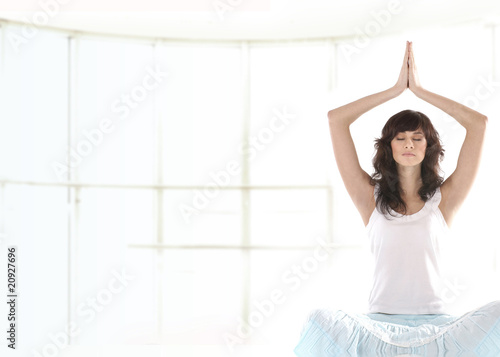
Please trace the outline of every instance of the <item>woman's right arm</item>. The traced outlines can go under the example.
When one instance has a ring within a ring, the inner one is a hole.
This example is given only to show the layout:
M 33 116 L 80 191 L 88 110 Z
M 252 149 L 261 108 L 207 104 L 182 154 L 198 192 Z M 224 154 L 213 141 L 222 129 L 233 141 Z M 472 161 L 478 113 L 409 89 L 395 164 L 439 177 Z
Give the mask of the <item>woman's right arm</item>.
M 370 185 L 370 176 L 361 168 L 349 128 L 351 124 L 363 114 L 375 107 L 385 102 L 398 96 L 408 88 L 408 42 L 407 42 L 404 60 L 397 83 L 392 87 L 388 89 L 362 98 L 350 103 L 329 111 L 328 116 L 330 131 L 336 162 L 344 184 L 351 198 L 361 215 L 366 226 L 373 209 L 373 186 Z

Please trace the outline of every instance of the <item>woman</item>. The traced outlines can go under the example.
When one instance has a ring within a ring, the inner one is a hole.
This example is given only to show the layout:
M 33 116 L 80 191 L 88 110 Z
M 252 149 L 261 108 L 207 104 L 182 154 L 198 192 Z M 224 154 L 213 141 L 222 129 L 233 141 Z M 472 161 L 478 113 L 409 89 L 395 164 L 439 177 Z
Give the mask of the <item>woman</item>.
M 487 117 L 463 105 L 424 89 L 419 80 L 411 42 L 407 42 L 403 64 L 396 85 L 386 90 L 363 98 L 327 112 L 335 157 L 343 182 L 365 225 L 375 262 L 374 277 L 366 314 L 348 314 L 342 311 L 315 310 L 311 313 L 295 352 L 299 356 L 392 356 L 411 353 L 423 356 L 455 356 L 463 353 L 482 356 L 500 356 L 500 301 L 493 302 L 459 317 L 447 315 L 437 287 L 440 279 L 439 258 L 439 241 L 448 231 L 458 210 L 469 193 L 477 173 L 487 125 Z M 381 138 L 376 140 L 376 154 L 373 161 L 375 172 L 371 177 L 360 166 L 350 133 L 349 126 L 365 112 L 403 93 L 406 89 L 455 118 L 467 130 L 455 171 L 444 181 L 439 175 L 439 163 L 444 155 L 438 134 L 427 117 L 420 112 L 405 110 L 391 117 L 383 128 Z

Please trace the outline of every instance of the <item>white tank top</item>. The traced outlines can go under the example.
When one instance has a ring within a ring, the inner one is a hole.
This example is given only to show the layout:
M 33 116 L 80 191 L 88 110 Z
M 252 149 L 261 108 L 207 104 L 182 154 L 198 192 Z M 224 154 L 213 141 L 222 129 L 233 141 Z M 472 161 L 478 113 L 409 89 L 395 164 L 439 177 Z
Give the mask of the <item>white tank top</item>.
M 441 200 L 441 193 L 439 187 L 433 196 L 426 201 L 424 207 L 416 213 L 411 215 L 403 215 L 391 210 L 392 214 L 397 216 L 387 216 L 392 220 L 388 219 L 375 208 L 365 229 L 370 241 L 370 248 L 374 258 L 374 268 L 373 283 L 368 303 L 368 313 L 407 314 L 441 314 L 445 313 L 439 289 L 440 284 L 439 249 L 440 240 L 449 233 L 449 229 L 438 206 Z M 374 191 L 376 197 L 378 189 L 377 184 Z

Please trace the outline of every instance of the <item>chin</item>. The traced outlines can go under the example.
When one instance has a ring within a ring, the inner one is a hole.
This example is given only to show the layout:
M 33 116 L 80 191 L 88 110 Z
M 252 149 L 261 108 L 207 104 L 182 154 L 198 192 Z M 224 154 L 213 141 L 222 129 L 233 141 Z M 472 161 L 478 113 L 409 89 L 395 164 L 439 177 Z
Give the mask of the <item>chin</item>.
M 414 166 L 419 165 L 423 162 L 423 159 L 419 160 L 418 158 L 414 157 L 413 156 L 410 160 L 400 159 L 396 160 L 395 158 L 396 163 L 401 166 L 406 166 L 410 167 Z

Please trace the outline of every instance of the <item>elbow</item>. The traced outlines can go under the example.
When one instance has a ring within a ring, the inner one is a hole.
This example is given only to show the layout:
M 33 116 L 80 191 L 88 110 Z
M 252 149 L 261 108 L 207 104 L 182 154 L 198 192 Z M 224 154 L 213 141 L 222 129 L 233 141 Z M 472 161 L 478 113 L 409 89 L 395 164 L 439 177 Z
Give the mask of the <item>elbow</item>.
M 344 113 L 340 112 L 336 109 L 335 109 L 328 111 L 328 118 L 329 124 L 331 128 L 336 128 L 340 126 L 344 127 L 345 126 L 349 127 L 351 125 L 350 124 L 344 114 Z
M 487 128 L 488 121 L 488 117 L 482 114 L 479 113 L 473 117 L 470 121 L 468 127 L 465 128 L 468 130 L 478 130 L 485 131 Z
M 484 115 L 482 115 L 477 119 L 479 119 L 480 125 L 477 126 L 480 126 L 482 130 L 486 130 L 488 123 L 488 117 Z
M 328 116 L 328 120 L 331 122 L 337 117 L 337 113 L 335 109 L 331 109 L 333 110 L 328 111 L 327 116 Z
M 488 123 L 488 117 L 485 115 L 483 115 L 482 119 L 484 123 L 485 127 Z
M 334 115 L 334 110 L 330 110 L 329 112 L 328 110 L 327 116 L 329 120 L 330 121 L 331 121 Z

